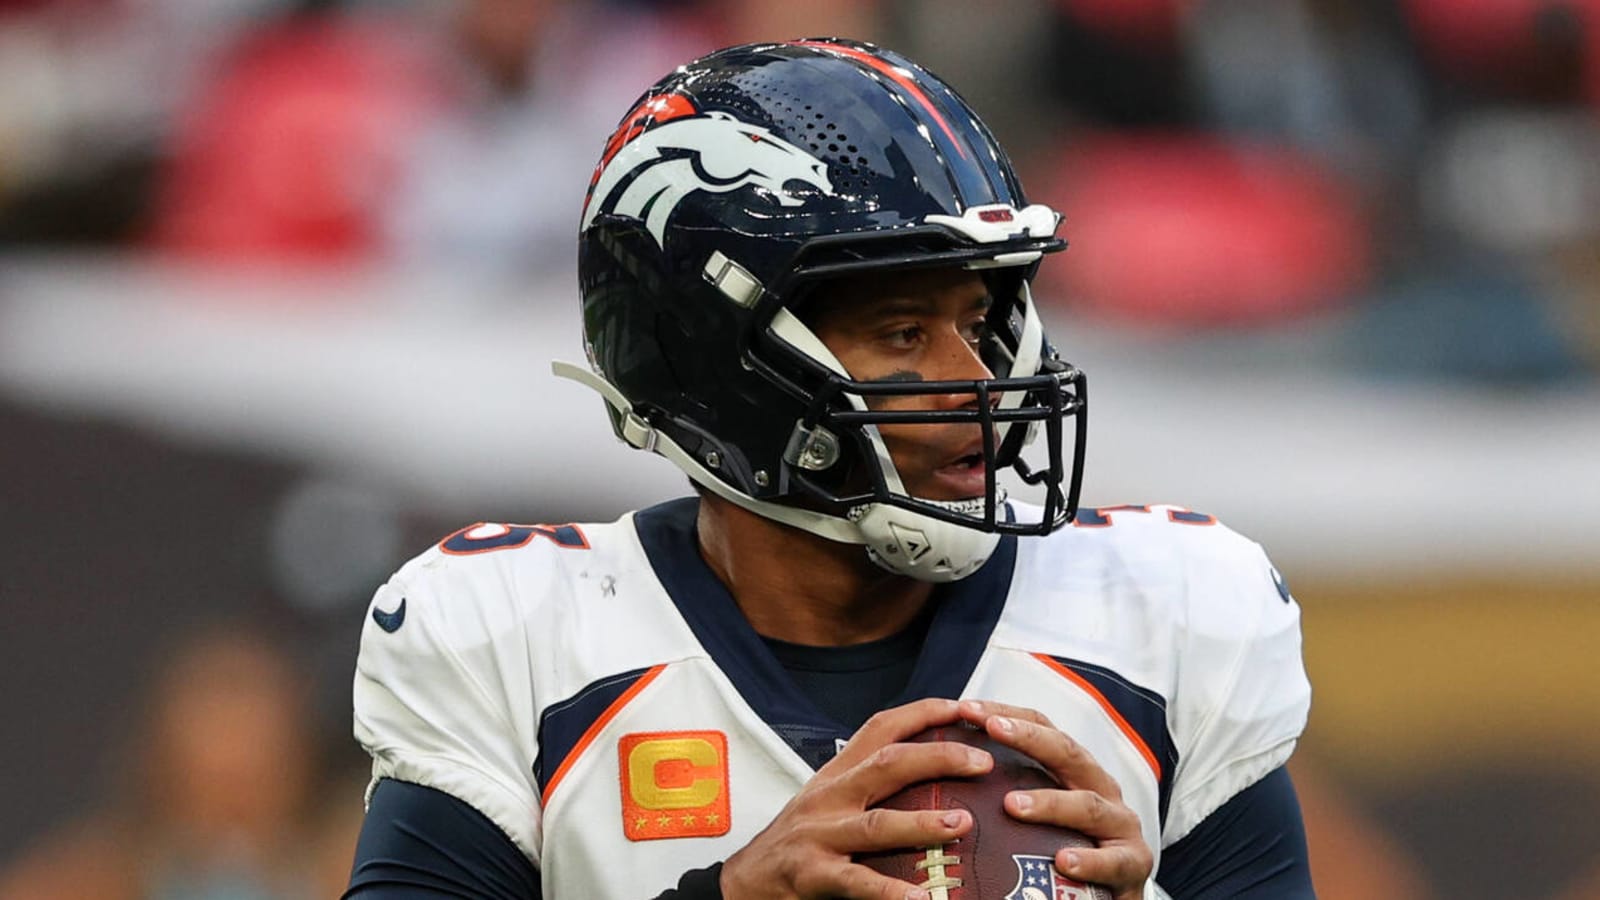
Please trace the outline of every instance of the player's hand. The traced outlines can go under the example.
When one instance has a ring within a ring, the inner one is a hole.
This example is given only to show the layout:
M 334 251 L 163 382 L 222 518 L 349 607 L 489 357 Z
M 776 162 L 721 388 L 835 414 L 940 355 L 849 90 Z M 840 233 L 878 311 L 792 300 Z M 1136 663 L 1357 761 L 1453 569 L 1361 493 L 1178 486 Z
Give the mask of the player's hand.
M 1154 855 L 1144 839 L 1138 814 L 1123 802 L 1119 784 L 1084 748 L 1054 726 L 1041 712 L 992 701 L 968 701 L 960 703 L 960 717 L 986 730 L 993 739 L 1022 752 L 1044 765 L 1064 787 L 1060 789 L 1021 790 L 1008 793 L 1004 809 L 1018 820 L 1054 824 L 1074 829 L 1097 841 L 1096 849 L 1061 849 L 1055 855 L 1055 865 L 1063 874 L 1080 881 L 1096 883 L 1111 889 L 1117 900 L 1140 900 L 1153 868 Z
M 844 900 L 923 900 L 927 892 L 909 883 L 886 876 L 853 861 L 851 854 L 946 843 L 967 833 L 973 823 L 967 811 L 905 811 L 869 808 L 914 782 L 947 777 L 975 776 L 991 770 L 994 761 L 988 753 L 955 742 L 905 743 L 905 739 L 929 727 L 958 721 L 958 706 L 954 700 L 927 699 L 876 713 L 829 763 L 823 766 L 762 832 L 723 864 L 720 883 L 724 900 L 757 900 L 801 898 L 840 898 Z

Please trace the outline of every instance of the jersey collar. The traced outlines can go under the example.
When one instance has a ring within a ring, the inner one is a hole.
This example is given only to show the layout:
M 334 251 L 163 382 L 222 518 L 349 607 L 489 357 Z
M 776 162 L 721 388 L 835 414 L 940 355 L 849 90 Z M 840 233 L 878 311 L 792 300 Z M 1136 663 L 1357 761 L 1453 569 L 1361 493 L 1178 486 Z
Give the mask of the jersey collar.
M 824 714 L 797 686 L 739 610 L 731 595 L 700 555 L 697 527 L 698 499 L 690 497 L 661 504 L 635 513 L 634 525 L 653 571 L 698 641 L 751 708 L 815 769 L 832 756 L 838 740 L 849 738 L 847 729 Z M 929 697 L 960 697 L 985 650 L 1009 594 L 1016 558 L 1016 536 L 1006 535 L 985 565 L 968 578 L 935 587 L 933 620 L 907 687 L 889 706 Z

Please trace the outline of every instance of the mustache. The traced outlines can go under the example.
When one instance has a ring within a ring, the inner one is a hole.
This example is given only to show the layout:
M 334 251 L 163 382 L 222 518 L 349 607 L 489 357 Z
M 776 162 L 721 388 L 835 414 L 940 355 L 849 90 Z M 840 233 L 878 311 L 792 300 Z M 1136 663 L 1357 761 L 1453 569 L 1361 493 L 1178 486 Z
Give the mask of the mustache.
M 921 373 L 913 370 L 898 370 L 880 377 L 872 379 L 867 383 L 884 384 L 909 383 L 919 383 L 927 380 Z

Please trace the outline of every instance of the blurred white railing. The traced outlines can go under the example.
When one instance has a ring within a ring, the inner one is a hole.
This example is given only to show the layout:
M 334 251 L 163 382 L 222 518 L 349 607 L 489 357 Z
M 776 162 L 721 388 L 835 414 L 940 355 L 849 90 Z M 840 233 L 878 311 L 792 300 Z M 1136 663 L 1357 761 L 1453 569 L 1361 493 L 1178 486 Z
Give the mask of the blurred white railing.
M 398 490 L 411 501 L 459 510 L 477 505 L 545 519 L 604 516 L 686 491 L 684 478 L 667 462 L 630 453 L 613 439 L 597 398 L 548 372 L 551 358 L 582 360 L 575 285 L 568 275 L 526 286 L 437 272 L 256 273 L 192 272 L 110 260 L 11 258 L 0 262 L 0 393 L 23 405 L 77 416 L 128 422 L 173 439 L 279 458 Z M 1057 323 L 1056 342 L 1090 374 L 1092 419 L 1085 499 L 1092 504 L 1172 502 L 1209 512 L 1258 539 L 1292 572 L 1379 577 L 1409 571 L 1600 575 L 1600 386 L 1506 393 L 1466 385 L 1395 383 L 1292 365 L 1240 367 L 1220 353 L 1169 354 L 1148 338 Z

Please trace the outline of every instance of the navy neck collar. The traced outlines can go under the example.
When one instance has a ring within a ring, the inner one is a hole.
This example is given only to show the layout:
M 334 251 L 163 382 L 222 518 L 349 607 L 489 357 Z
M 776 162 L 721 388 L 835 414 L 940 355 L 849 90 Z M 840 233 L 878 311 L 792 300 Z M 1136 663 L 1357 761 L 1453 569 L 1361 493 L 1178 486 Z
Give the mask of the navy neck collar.
M 747 622 L 729 592 L 700 555 L 697 527 L 698 497 L 667 502 L 635 513 L 634 524 L 651 566 L 692 632 L 750 707 L 815 768 L 831 757 L 838 741 L 850 737 L 847 729 L 824 714 L 802 693 L 765 642 Z M 959 698 L 984 651 L 1009 593 L 1016 556 L 1016 536 L 1003 536 L 989 560 L 973 575 L 934 590 L 932 618 L 913 673 L 903 693 L 890 704 L 897 705 L 928 697 Z

